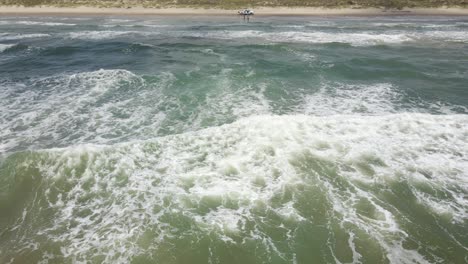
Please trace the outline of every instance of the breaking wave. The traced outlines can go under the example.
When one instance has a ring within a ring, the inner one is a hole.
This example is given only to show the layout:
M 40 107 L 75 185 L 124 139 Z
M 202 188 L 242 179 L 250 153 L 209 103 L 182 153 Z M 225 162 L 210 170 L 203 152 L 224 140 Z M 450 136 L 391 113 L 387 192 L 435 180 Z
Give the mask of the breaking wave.
M 0 33 L 0 40 L 17 40 L 33 38 L 40 38 L 49 37 L 52 35 L 48 34 L 43 34 L 39 33 L 35 34 L 22 34 L 4 33 Z
M 1 53 L 12 48 L 16 46 L 18 44 L 0 44 L 0 53 Z
M 82 31 L 78 32 L 73 32 L 69 33 L 69 38 L 74 39 L 96 40 L 111 39 L 126 36 L 137 35 L 141 36 L 148 35 L 156 35 L 159 33 L 155 32 L 151 32 L 131 31 Z
M 78 24 L 70 23 L 52 22 L 31 21 L 16 21 L 12 20 L 10 21 L 0 21 L 0 25 L 23 25 L 42 26 L 75 26 Z
M 182 38 L 186 37 L 197 38 L 221 39 L 226 40 L 233 39 L 270 42 L 275 43 L 314 43 L 318 44 L 335 43 L 344 43 L 356 46 L 389 45 L 393 44 L 416 43 L 423 41 L 452 42 L 466 42 L 468 38 L 468 33 L 464 31 L 434 31 L 410 33 L 402 31 L 389 32 L 385 34 L 372 32 L 346 33 L 326 32 L 290 31 L 271 32 L 255 30 L 211 30 L 198 32 L 177 30 L 171 31 L 149 30 L 147 31 L 86 31 L 72 32 L 68 34 L 68 38 L 73 39 L 96 40 L 102 40 L 133 36 L 159 37 L 163 38 L 167 37 Z M 0 39 L 7 40 L 49 36 L 46 34 L 26 34 L 28 35 L 6 36 L 2 37 L 0 34 Z
M 72 142 L 81 144 L 88 143 L 110 144 L 135 139 L 146 139 L 161 135 L 185 132 L 232 122 L 243 117 L 271 114 L 306 114 L 315 116 L 348 114 L 369 115 L 381 115 L 404 112 L 442 114 L 467 113 L 466 107 L 439 102 L 428 102 L 409 98 L 389 83 L 377 83 L 372 85 L 335 83 L 321 83 L 318 90 L 300 90 L 292 92 L 292 96 L 278 104 L 268 95 L 278 88 L 267 81 L 253 83 L 249 81 L 239 82 L 238 76 L 245 74 L 246 78 L 255 78 L 255 73 L 235 70 L 226 68 L 212 75 L 199 80 L 190 76 L 201 69 L 196 69 L 181 76 L 166 71 L 154 76 L 141 76 L 125 70 L 102 70 L 72 74 L 67 74 L 32 80 L 26 83 L 3 83 L 4 89 L 0 97 L 1 102 L 0 109 L 0 152 L 22 151 L 26 145 L 35 148 L 47 148 L 51 146 L 67 146 Z M 195 87 L 199 86 L 207 90 L 202 94 L 197 94 L 197 90 L 188 89 L 176 96 L 172 93 L 173 87 L 189 78 Z M 190 101 L 184 100 L 186 96 Z
M 22 179 L 13 182 L 12 178 L 30 177 L 36 184 L 31 185 L 34 198 L 27 201 L 21 218 L 23 223 L 49 215 L 55 220 L 48 222 L 35 221 L 33 229 L 19 223 L 11 224 L 7 229 L 19 235 L 2 258 L 5 262 L 26 249 L 42 254 L 43 259 L 54 259 L 78 262 L 98 258 L 105 263 L 130 262 L 144 253 L 151 261 L 172 263 L 186 256 L 195 256 L 199 250 L 211 248 L 213 254 L 205 257 L 207 261 L 222 262 L 223 245 L 235 246 L 260 263 L 266 263 L 277 258 L 290 263 L 303 254 L 333 257 L 338 262 L 385 260 L 395 263 L 430 263 L 441 257 L 451 259 L 439 252 L 465 251 L 466 232 L 456 228 L 468 217 L 466 196 L 468 163 L 467 115 L 396 114 L 371 117 L 351 116 L 315 117 L 299 115 L 289 116 L 259 116 L 240 119 L 232 124 L 144 141 L 107 146 L 86 145 L 16 154 L 9 157 L 1 165 L 3 188 L 9 190 L 4 198 L 7 202 Z M 435 242 L 434 247 L 423 246 L 425 242 L 418 240 L 418 231 L 429 228 L 434 232 L 450 230 L 453 235 Z M 317 237 L 320 247 L 301 252 L 298 248 L 305 234 L 324 233 L 329 235 Z M 57 250 L 41 251 L 44 242 Z M 195 242 L 190 248 L 175 241 Z M 416 243 L 417 250 L 406 247 L 409 242 Z M 417 223 L 411 220 L 422 217 L 426 219 Z M 41 204 L 50 208 L 46 213 Z
M 203 38 L 226 39 L 261 39 L 272 42 L 283 42 L 323 43 L 345 43 L 357 46 L 365 46 L 387 44 L 398 44 L 414 42 L 418 42 L 423 39 L 428 39 L 436 41 L 452 41 L 465 42 L 468 38 L 467 32 L 461 31 L 441 31 L 413 33 L 401 32 L 386 33 L 386 34 L 370 32 L 351 33 L 321 32 L 291 31 L 273 32 L 269 32 L 254 30 L 245 30 L 241 31 L 210 31 L 198 33 L 188 32 L 179 32 L 180 36 L 189 36 Z

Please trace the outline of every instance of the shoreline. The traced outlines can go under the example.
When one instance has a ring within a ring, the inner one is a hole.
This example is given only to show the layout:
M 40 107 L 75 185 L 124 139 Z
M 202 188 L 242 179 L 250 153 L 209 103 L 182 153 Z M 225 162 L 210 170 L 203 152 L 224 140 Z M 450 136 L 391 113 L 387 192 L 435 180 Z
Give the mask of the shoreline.
M 160 8 L 132 7 L 130 8 L 105 8 L 81 6 L 79 7 L 64 7 L 42 6 L 29 7 L 17 6 L 0 6 L 0 14 L 5 15 L 23 15 L 27 14 L 32 15 L 196 15 L 200 16 L 227 15 L 237 15 L 238 9 L 196 8 L 197 7 L 185 8 L 180 7 Z M 447 15 L 460 16 L 468 15 L 468 8 L 406 8 L 402 10 L 377 8 L 364 8 L 360 9 L 352 8 L 330 8 L 308 7 L 260 7 L 252 9 L 255 11 L 255 16 L 322 16 L 326 15 L 349 16 L 388 16 L 411 15 Z

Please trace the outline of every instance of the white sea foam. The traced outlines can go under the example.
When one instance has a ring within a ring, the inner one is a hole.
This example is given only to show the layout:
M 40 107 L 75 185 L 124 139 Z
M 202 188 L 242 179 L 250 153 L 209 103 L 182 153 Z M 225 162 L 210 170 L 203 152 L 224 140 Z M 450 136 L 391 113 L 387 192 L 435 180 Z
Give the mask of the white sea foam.
M 106 24 L 101 26 L 107 28 L 124 27 L 141 27 L 156 28 L 160 28 L 177 27 L 173 25 L 169 25 L 149 24 L 143 23 L 145 24 Z
M 185 36 L 203 38 L 252 40 L 272 42 L 282 42 L 315 43 L 345 43 L 357 46 L 368 46 L 384 44 L 399 44 L 417 42 L 424 40 L 442 41 L 443 42 L 450 41 L 465 42 L 468 38 L 468 33 L 463 31 L 433 31 L 421 32 L 399 31 L 388 31 L 384 33 L 372 31 L 355 33 L 349 32 L 326 32 L 316 31 L 312 32 L 308 31 L 288 31 L 270 32 L 255 30 L 225 30 L 223 31 L 214 31 L 196 32 L 178 31 L 171 33 L 177 36 Z
M 133 34 L 138 34 L 141 32 L 135 31 L 81 31 L 79 32 L 73 32 L 69 33 L 69 38 L 74 39 L 80 39 L 97 40 L 110 39 Z M 145 34 L 142 31 L 141 34 Z
M 276 27 L 279 28 L 305 28 L 305 25 L 274 25 L 275 29 Z
M 70 32 L 68 35 L 69 38 L 74 39 L 97 40 L 101 40 L 117 38 L 125 36 L 129 36 L 136 35 L 140 37 L 147 36 L 155 36 L 160 34 L 159 32 L 153 31 L 150 32 L 146 31 L 80 31 L 78 32 Z
M 214 235 L 227 243 L 236 243 L 237 236 L 262 242 L 263 249 L 288 260 L 286 253 L 262 226 L 268 225 L 261 212 L 268 212 L 279 217 L 279 225 L 294 227 L 303 222 L 312 223 L 324 215 L 319 210 L 315 216 L 300 208 L 301 194 L 311 192 L 315 198 L 308 198 L 312 208 L 327 205 L 329 234 L 349 233 L 348 249 L 353 252 L 353 259 L 357 262 L 367 249 L 355 245 L 355 240 L 363 239 L 377 243 L 391 263 L 427 263 L 427 258 L 418 251 L 405 248 L 403 243 L 410 233 L 399 223 L 406 221 L 396 207 L 384 199 L 384 189 L 403 182 L 418 199 L 419 206 L 431 210 L 436 216 L 443 215 L 458 221 L 467 217 L 468 200 L 449 197 L 462 197 L 468 185 L 467 141 L 468 119 L 467 115 L 452 115 L 436 116 L 421 114 L 398 114 L 382 116 L 335 116 L 331 117 L 289 116 L 261 116 L 245 118 L 228 125 L 146 141 L 103 147 L 89 145 L 42 152 L 48 157 L 38 166 L 45 181 L 67 181 L 72 187 L 65 196 L 49 199 L 50 206 L 58 211 L 53 226 L 37 231 L 62 246 L 64 257 L 78 261 L 89 259 L 91 255 L 105 255 L 104 263 L 129 262 L 133 256 L 149 250 L 156 253 L 160 244 L 176 236 L 184 235 L 183 227 L 166 220 L 177 215 L 190 222 L 190 236 Z M 150 250 L 133 243 L 149 229 L 154 230 L 156 237 Z M 424 185 L 450 194 L 444 199 L 433 200 Z M 363 202 L 373 209 L 373 214 L 363 214 L 359 207 Z M 336 249 L 331 241 L 324 250 L 334 253 Z M 297 234 L 286 229 L 288 239 L 295 240 Z M 426 170 L 431 172 L 430 178 L 419 176 Z M 444 205 L 456 209 L 450 210 L 438 210 Z M 117 250 L 125 243 L 125 251 Z M 80 173 L 73 168 L 82 168 Z
M 289 32 L 281 32 L 280 34 L 272 33 L 267 34 L 266 37 L 267 39 L 276 41 L 295 42 L 320 43 L 348 43 L 359 46 L 382 44 L 396 44 L 411 40 L 406 35 L 402 34 L 385 34 L 363 33 L 337 33 L 315 32 L 299 32 L 291 31 Z
M 76 26 L 76 24 L 70 23 L 53 22 L 35 21 L 21 21 L 9 20 L 7 21 L 0 21 L 0 25 L 24 25 L 51 26 Z
M 67 146 L 71 142 L 106 144 L 133 138 L 149 138 L 158 135 L 161 128 L 168 129 L 174 133 L 199 129 L 210 124 L 220 124 L 233 121 L 238 118 L 253 115 L 270 113 L 269 101 L 264 98 L 265 84 L 243 87 L 234 81 L 235 77 L 230 69 L 224 69 L 218 74 L 211 76 L 210 87 L 205 95 L 188 108 L 185 102 L 180 101 L 181 96 L 173 97 L 169 88 L 177 78 L 172 73 L 162 73 L 153 77 L 153 82 L 148 82 L 139 76 L 125 70 L 102 70 L 69 75 L 53 76 L 22 85 L 16 84 L 5 85 L 4 91 L 0 96 L 2 103 L 0 107 L 0 138 L 2 142 L 0 152 L 7 152 L 33 140 L 33 148 L 47 147 L 49 143 Z M 178 118 L 166 119 L 166 114 L 175 115 L 189 115 L 186 120 Z M 36 89 L 27 89 L 23 87 L 36 87 Z
M 418 41 L 422 39 L 428 39 L 440 41 L 453 41 L 466 42 L 468 39 L 468 33 L 463 31 L 435 31 L 419 33 L 402 32 L 388 33 L 383 34 L 379 33 L 334 33 L 316 32 L 312 33 L 304 32 L 296 32 L 292 31 L 292 32 L 271 33 L 264 35 L 268 40 L 278 41 L 297 42 L 320 43 L 329 43 L 333 42 L 340 43 L 349 43 L 358 46 L 363 46 L 381 44 L 401 44 L 401 43 Z
M 48 34 L 44 34 L 40 33 L 34 34 L 23 34 L 5 33 L 0 33 L 0 40 L 18 40 L 32 38 L 40 38 L 49 37 L 52 35 Z
M 316 115 L 352 114 L 358 113 L 367 114 L 380 114 L 393 113 L 397 111 L 395 102 L 401 100 L 401 95 L 395 91 L 391 84 L 385 83 L 370 85 L 350 85 L 338 83 L 323 84 L 319 91 L 305 97 L 303 105 L 298 110 L 307 114 Z
M 204 38 L 226 39 L 247 38 L 259 37 L 261 33 L 265 33 L 263 31 L 253 30 L 244 30 L 240 31 L 236 30 L 225 30 L 221 31 L 215 30 L 217 31 L 203 31 L 199 32 L 187 31 L 177 31 L 173 33 L 177 36 L 182 36 Z
M 414 98 L 406 98 L 407 104 L 402 103 L 405 96 L 399 88 L 389 83 L 377 83 L 369 85 L 357 84 L 349 84 L 329 82 L 324 82 L 316 92 L 309 94 L 304 92 L 303 101 L 296 109 L 296 113 L 302 113 L 321 116 L 325 115 L 348 114 L 375 115 L 383 115 L 391 113 L 407 112 L 416 113 L 450 114 L 463 113 L 468 113 L 468 109 L 464 106 L 439 102 L 429 102 Z
M 449 114 L 468 112 L 464 107 L 440 102 L 434 103 L 419 101 L 412 101 L 405 105 L 401 103 L 404 96 L 399 88 L 387 83 L 366 84 L 322 83 L 317 91 L 300 89 L 291 92 L 295 97 L 283 102 L 285 111 L 278 107 L 266 96 L 271 88 L 269 82 L 237 82 L 237 76 L 245 73 L 226 68 L 208 77 L 203 84 L 204 93 L 201 95 L 191 89 L 187 89 L 177 96 L 172 95 L 171 88 L 178 78 L 172 74 L 164 72 L 152 77 L 153 81 L 149 82 L 140 76 L 124 70 L 102 70 L 69 75 L 65 74 L 37 80 L 29 83 L 4 85 L 4 89 L 0 96 L 0 138 L 2 142 L 0 152 L 7 152 L 27 145 L 33 148 L 44 148 L 52 144 L 62 146 L 79 143 L 95 143 L 106 144 L 138 138 L 145 139 L 168 133 L 179 133 L 232 122 L 243 117 L 275 113 L 302 114 L 317 116 L 327 116 L 344 114 L 355 115 L 385 115 L 390 113 L 411 112 Z M 245 78 L 254 78 L 256 73 L 253 69 L 248 70 Z M 210 50 L 202 50 L 209 55 L 224 57 Z M 200 69 L 193 68 L 187 75 L 196 74 Z M 194 98 L 188 103 L 182 98 Z M 24 87 L 36 87 L 31 90 Z M 305 57 L 308 61 L 314 58 Z
M 353 45 L 360 46 L 382 44 L 394 44 L 401 43 L 412 40 L 410 37 L 402 33 L 394 34 L 362 33 L 339 33 L 317 32 L 295 31 L 273 32 L 269 32 L 253 30 L 246 30 L 242 31 L 211 31 L 198 33 L 188 32 L 181 32 L 180 35 L 193 36 L 203 38 L 232 39 L 263 39 L 270 42 L 293 42 L 316 43 L 349 43 Z
M 347 43 L 356 46 L 367 46 L 385 44 L 398 44 L 415 42 L 419 42 L 423 40 L 464 42 L 468 39 L 467 32 L 461 31 L 435 31 L 419 32 L 397 31 L 390 31 L 383 33 L 374 31 L 354 33 L 349 32 L 343 33 L 336 33 L 316 31 L 312 32 L 306 31 L 287 31 L 271 32 L 255 30 L 220 30 L 195 32 L 191 31 L 159 31 L 155 29 L 151 31 L 86 31 L 70 32 L 67 38 L 76 39 L 85 39 L 94 40 L 109 39 L 132 35 L 147 36 L 166 35 L 176 37 L 195 37 L 200 38 L 253 40 L 271 42 L 287 42 L 310 43 Z M 0 40 L 13 40 L 27 38 L 37 38 L 51 36 L 48 34 L 23 34 L 1 33 Z M 164 25 L 148 25 L 155 28 L 162 28 L 167 27 Z M 113 27 L 117 25 L 103 25 L 106 27 Z M 134 25 L 124 25 L 128 27 Z
M 113 23 L 122 23 L 133 22 L 136 20 L 124 19 L 119 19 L 114 18 L 110 19 L 107 19 L 105 20 Z
M 421 38 L 427 38 L 435 40 L 443 41 L 447 41 L 462 42 L 468 43 L 468 31 L 429 31 L 431 32 L 426 32 L 418 36 Z
M 0 44 L 0 53 L 1 53 L 17 45 L 18 44 Z
M 132 133 L 154 135 L 151 131 L 157 132 L 160 122 L 165 116 L 159 112 L 154 103 L 148 103 L 147 100 L 152 100 L 156 102 L 160 95 L 159 89 L 168 84 L 165 80 L 166 76 L 162 75 L 159 82 L 150 86 L 140 77 L 130 72 L 122 70 L 100 70 L 93 72 L 86 72 L 77 74 L 57 76 L 37 80 L 26 85 L 38 88 L 25 91 L 19 84 L 6 87 L 0 98 L 2 102 L 0 114 L 0 138 L 2 138 L 1 152 L 14 148 L 22 144 L 23 140 L 31 140 L 35 141 L 45 135 L 57 144 L 68 142 L 72 138 L 79 142 L 89 142 L 90 138 L 89 131 L 93 131 L 92 142 L 104 143 L 113 138 L 125 137 Z M 128 89 L 128 92 L 138 90 L 138 93 L 132 92 L 132 97 L 119 97 L 126 93 L 114 93 L 114 89 Z
M 409 29 L 426 28 L 452 28 L 456 25 L 452 24 L 440 24 L 422 23 L 408 22 L 404 23 L 400 22 L 383 22 L 379 23 L 372 23 L 369 25 L 373 27 L 394 28 L 405 28 Z M 359 28 L 361 26 L 365 26 L 369 24 L 359 24 L 361 25 L 356 25 L 355 28 Z

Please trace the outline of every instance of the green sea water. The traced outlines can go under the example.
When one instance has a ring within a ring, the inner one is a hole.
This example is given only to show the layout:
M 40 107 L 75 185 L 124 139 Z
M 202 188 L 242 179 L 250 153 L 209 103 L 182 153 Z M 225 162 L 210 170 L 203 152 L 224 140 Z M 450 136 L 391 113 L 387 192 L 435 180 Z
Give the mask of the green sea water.
M 468 263 L 468 19 L 464 17 L 253 17 L 248 23 L 237 17 L 198 17 L 9 16 L 0 18 L 0 263 L 338 263 Z

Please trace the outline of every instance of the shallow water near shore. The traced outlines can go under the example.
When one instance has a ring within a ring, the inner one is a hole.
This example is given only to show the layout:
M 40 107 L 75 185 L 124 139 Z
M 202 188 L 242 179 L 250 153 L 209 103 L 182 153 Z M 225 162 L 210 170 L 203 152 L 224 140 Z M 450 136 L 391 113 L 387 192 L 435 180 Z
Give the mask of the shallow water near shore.
M 465 263 L 468 258 L 468 19 L 464 17 L 253 17 L 249 23 L 237 17 L 159 17 L 63 16 L 57 17 L 0 17 L 0 263 Z

